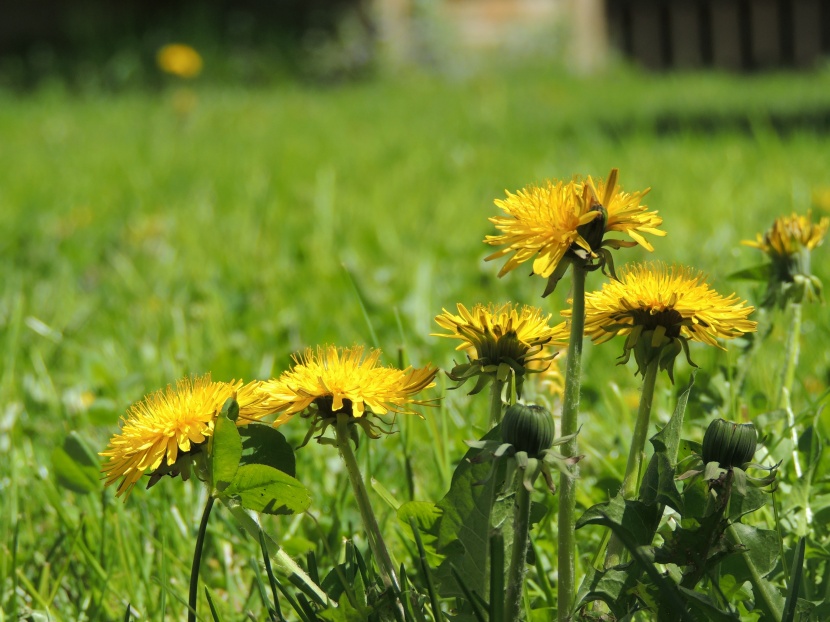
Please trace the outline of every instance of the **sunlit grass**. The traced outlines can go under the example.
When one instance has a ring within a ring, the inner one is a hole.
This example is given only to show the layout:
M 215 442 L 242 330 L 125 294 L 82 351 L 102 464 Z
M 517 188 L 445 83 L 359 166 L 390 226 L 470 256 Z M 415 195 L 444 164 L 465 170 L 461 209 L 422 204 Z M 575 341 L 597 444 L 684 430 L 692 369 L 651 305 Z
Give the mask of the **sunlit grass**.
M 452 79 L 425 76 L 323 89 L 291 85 L 260 91 L 210 87 L 195 91 L 196 105 L 188 115 L 175 112 L 172 92 L 73 96 L 51 90 L 24 97 L 0 93 L 0 296 L 2 364 L 0 415 L 0 592 L 4 611 L 49 610 L 56 619 L 122 619 L 128 601 L 147 619 L 179 619 L 188 579 L 193 532 L 201 509 L 196 487 L 165 480 L 149 495 L 137 490 L 124 506 L 109 493 L 83 497 L 56 487 L 49 455 L 74 430 L 100 452 L 130 402 L 185 375 L 211 371 L 216 380 L 267 378 L 287 368 L 290 353 L 320 343 L 380 345 L 392 363 L 452 365 L 453 346 L 428 336 L 441 308 L 509 300 L 540 305 L 558 315 L 568 292 L 540 301 L 541 280 L 526 278 L 522 269 L 498 281 L 495 266 L 483 264 L 494 200 L 533 181 L 620 168 L 625 188 L 653 187 L 645 202 L 663 216 L 668 237 L 654 240 L 654 258 L 691 265 L 708 272 L 715 286 L 754 299 L 746 284 L 726 282 L 727 273 L 762 262 L 760 254 L 737 244 L 766 229 L 777 214 L 807 211 L 813 189 L 830 186 L 826 137 L 806 128 L 781 136 L 766 121 L 769 109 L 780 115 L 830 108 L 825 76 L 776 76 L 752 79 L 691 76 L 658 80 L 629 74 L 583 81 L 534 69 Z M 486 405 L 452 392 L 422 420 L 399 418 L 400 434 L 360 450 L 377 480 L 399 499 L 436 499 L 446 490 L 453 465 L 486 424 Z M 604 483 L 620 477 L 639 388 L 630 371 L 611 367 L 617 349 L 586 346 L 581 446 L 585 448 L 580 504 L 602 501 Z M 314 492 L 313 520 L 265 519 L 292 554 L 313 550 L 331 563 L 356 515 L 343 498 L 344 476 L 331 453 L 313 443 L 298 453 L 298 477 Z M 204 578 L 228 612 L 261 609 L 249 562 L 258 550 L 219 511 L 208 537 Z M 822 308 L 806 308 L 797 404 L 827 387 L 830 333 Z M 649 119 L 668 114 L 750 118 L 751 131 L 653 133 Z M 773 337 L 751 378 L 750 414 L 770 409 L 769 388 L 781 355 Z M 693 350 L 693 359 L 713 375 L 730 354 Z M 672 392 L 663 387 L 656 396 L 655 411 L 662 420 L 673 406 Z M 296 443 L 306 431 L 300 422 L 283 430 Z M 813 270 L 827 281 L 826 261 L 816 261 Z M 602 277 L 592 273 L 587 288 L 598 288 Z M 394 533 L 395 515 L 380 513 Z M 689 367 L 677 365 L 683 386 Z M 629 260 L 650 256 L 636 249 Z

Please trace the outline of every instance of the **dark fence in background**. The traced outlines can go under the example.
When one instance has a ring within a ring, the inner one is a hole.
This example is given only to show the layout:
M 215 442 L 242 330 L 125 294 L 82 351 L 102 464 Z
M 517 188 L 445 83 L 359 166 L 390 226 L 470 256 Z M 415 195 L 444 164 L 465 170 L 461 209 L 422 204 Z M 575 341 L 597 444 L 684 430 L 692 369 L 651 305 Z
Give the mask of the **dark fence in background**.
M 627 57 L 647 68 L 661 70 L 680 68 L 718 68 L 736 71 L 752 71 L 783 68 L 811 68 L 824 57 L 830 57 L 830 0 L 605 0 L 611 43 Z

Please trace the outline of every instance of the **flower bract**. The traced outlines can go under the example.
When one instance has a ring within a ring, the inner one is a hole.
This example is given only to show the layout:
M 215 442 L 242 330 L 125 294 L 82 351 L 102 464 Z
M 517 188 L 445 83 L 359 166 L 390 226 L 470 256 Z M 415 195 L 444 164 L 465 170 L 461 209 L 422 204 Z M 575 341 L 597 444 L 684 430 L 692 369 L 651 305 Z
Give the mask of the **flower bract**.
M 266 404 L 279 415 L 273 425 L 281 425 L 297 414 L 315 417 L 315 422 L 329 420 L 339 413 L 345 413 L 356 419 L 365 419 L 367 414 L 383 415 L 389 412 L 415 414 L 407 407 L 411 404 L 426 405 L 430 401 L 414 399 L 413 395 L 433 386 L 437 368 L 430 365 L 422 368 L 409 367 L 404 370 L 379 365 L 381 351 L 376 349 L 365 354 L 363 346 L 340 348 L 331 345 L 314 350 L 309 348 L 294 357 L 295 365 L 278 378 L 262 383 L 261 391 L 266 397 Z
M 734 294 L 724 297 L 708 286 L 702 273 L 686 267 L 669 266 L 657 262 L 634 265 L 622 271 L 619 279 L 604 283 L 601 290 L 585 294 L 585 333 L 596 343 L 602 343 L 618 335 L 627 336 L 621 361 L 626 363 L 633 349 L 641 374 L 654 356 L 661 356 L 660 366 L 672 375 L 673 360 L 683 348 L 688 356 L 687 341 L 692 340 L 719 347 L 717 339 L 731 339 L 756 330 L 756 322 L 746 319 L 755 310 Z M 568 310 L 562 312 L 566 317 L 571 314 Z
M 546 355 L 545 348 L 549 346 L 562 346 L 567 344 L 569 330 L 564 322 L 554 327 L 549 325 L 551 314 L 546 315 L 538 308 L 507 303 L 502 305 L 488 305 L 476 304 L 470 311 L 461 303 L 457 304 L 458 316 L 446 310 L 435 318 L 436 323 L 450 333 L 434 333 L 435 336 L 460 339 L 458 350 L 470 350 L 467 364 L 458 365 L 448 374 L 452 379 L 462 383 L 472 376 L 480 376 L 472 393 L 477 393 L 497 375 L 502 381 L 510 371 L 515 372 L 517 393 L 521 396 L 521 387 L 524 374 L 529 371 L 542 372 L 548 366 L 540 367 L 538 362 L 549 360 L 554 355 Z M 536 363 L 533 369 L 529 369 L 530 363 Z
M 201 377 L 181 379 L 177 384 L 151 394 L 130 407 L 119 433 L 113 436 L 106 450 L 100 454 L 109 459 L 102 468 L 106 487 L 121 479 L 116 496 L 127 495 L 145 472 L 174 465 L 181 456 L 194 451 L 212 435 L 216 417 L 228 398 L 236 397 L 239 404 L 239 425 L 262 416 L 267 411 L 263 407 L 264 399 L 257 391 L 258 381 L 244 386 L 242 381 L 226 382 L 212 382 L 209 374 Z
M 589 176 L 583 181 L 575 180 L 568 182 L 553 180 L 539 186 L 529 186 L 515 193 L 506 192 L 506 199 L 494 202 L 506 214 L 489 219 L 502 234 L 485 236 L 485 244 L 504 247 L 484 259 L 488 261 L 510 255 L 499 273 L 500 277 L 532 258 L 532 272 L 549 280 L 545 295 L 549 294 L 572 262 L 576 261 L 588 269 L 608 266 L 613 273 L 613 262 L 607 247 L 614 248 L 640 245 L 649 250 L 654 250 L 643 234 L 666 235 L 658 228 L 663 220 L 640 202 L 648 190 L 627 193 L 617 184 L 618 170 L 613 168 L 607 180 L 594 180 Z M 605 235 L 611 232 L 626 233 L 632 240 L 606 239 Z

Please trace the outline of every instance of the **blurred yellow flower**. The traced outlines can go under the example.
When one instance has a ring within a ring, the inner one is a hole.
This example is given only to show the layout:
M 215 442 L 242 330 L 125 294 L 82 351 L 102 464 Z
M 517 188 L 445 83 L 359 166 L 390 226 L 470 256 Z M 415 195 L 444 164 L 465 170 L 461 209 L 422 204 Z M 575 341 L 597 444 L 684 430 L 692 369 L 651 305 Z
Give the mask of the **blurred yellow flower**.
M 238 426 L 266 414 L 263 404 L 264 398 L 257 391 L 259 381 L 243 385 L 243 381 L 223 382 L 212 382 L 209 374 L 201 377 L 181 379 L 175 389 L 171 386 L 146 396 L 143 400 L 131 406 L 119 432 L 111 438 L 108 449 L 100 454 L 110 460 L 102 467 L 106 487 L 121 479 L 116 496 L 127 495 L 144 473 L 175 464 L 180 455 L 192 452 L 207 440 L 212 434 L 216 417 L 228 398 L 236 396 L 240 409 Z
M 803 248 L 811 250 L 821 244 L 830 225 L 830 218 L 824 217 L 816 224 L 812 223 L 811 213 L 809 209 L 806 215 L 800 215 L 793 213 L 789 216 L 783 216 L 775 219 L 771 228 L 763 234 L 758 233 L 755 240 L 744 240 L 742 244 L 759 249 L 770 256 L 787 257 L 796 254 Z
M 503 248 L 486 257 L 487 261 L 511 255 L 499 272 L 500 277 L 533 257 L 532 272 L 550 280 L 546 294 L 550 292 L 573 260 L 588 262 L 599 259 L 602 266 L 611 256 L 600 247 L 619 248 L 640 245 L 651 251 L 653 247 L 642 234 L 662 236 L 666 234 L 658 228 L 663 222 L 656 212 L 650 212 L 640 202 L 649 189 L 632 193 L 624 192 L 617 182 L 618 170 L 613 168 L 606 182 L 600 179 L 595 183 L 590 175 L 585 181 L 548 181 L 542 186 L 530 186 L 495 202 L 507 215 L 489 219 L 503 234 L 486 236 L 484 243 Z M 605 234 L 614 231 L 630 235 L 634 242 L 615 239 L 604 239 Z
M 390 411 L 398 413 L 418 414 L 406 408 L 408 404 L 427 405 L 429 400 L 415 400 L 411 396 L 425 389 L 433 387 L 437 368 L 430 365 L 420 368 L 399 369 L 379 366 L 380 350 L 372 350 L 364 357 L 364 347 L 339 348 L 330 345 L 313 350 L 309 348 L 303 353 L 294 356 L 295 365 L 278 378 L 263 382 L 260 393 L 266 397 L 266 406 L 274 412 L 281 413 L 273 425 L 282 425 L 294 415 L 309 410 L 308 414 L 320 419 L 330 419 L 338 413 L 345 413 L 355 418 L 365 417 L 367 408 L 371 414 L 383 415 Z
M 202 58 L 195 49 L 185 44 L 174 43 L 165 45 L 158 50 L 156 58 L 159 68 L 163 71 L 181 78 L 188 79 L 198 76 L 201 72 L 203 65 Z

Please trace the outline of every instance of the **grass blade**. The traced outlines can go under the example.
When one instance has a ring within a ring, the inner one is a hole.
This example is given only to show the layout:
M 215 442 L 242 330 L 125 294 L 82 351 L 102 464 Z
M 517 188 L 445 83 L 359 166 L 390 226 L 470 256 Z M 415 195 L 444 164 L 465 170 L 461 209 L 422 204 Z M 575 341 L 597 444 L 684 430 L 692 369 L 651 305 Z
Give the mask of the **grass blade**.
M 798 596 L 803 576 L 804 566 L 804 560 L 806 544 L 806 537 L 802 536 L 797 545 L 791 568 L 790 580 L 782 617 L 782 622 L 793 622 L 795 618 L 797 606 Z

